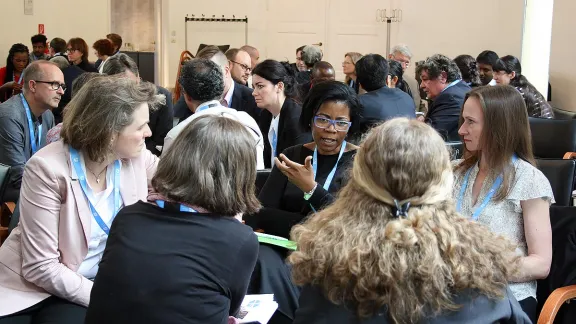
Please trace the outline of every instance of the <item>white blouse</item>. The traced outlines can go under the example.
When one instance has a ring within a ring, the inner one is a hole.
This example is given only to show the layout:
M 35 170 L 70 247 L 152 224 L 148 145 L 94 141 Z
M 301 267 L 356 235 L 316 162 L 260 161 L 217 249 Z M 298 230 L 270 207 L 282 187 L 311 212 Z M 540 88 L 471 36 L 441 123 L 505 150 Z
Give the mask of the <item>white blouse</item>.
M 518 159 L 514 164 L 516 173 L 511 186 L 510 192 L 506 198 L 497 202 L 491 200 L 482 211 L 478 217 L 477 221 L 489 227 L 492 232 L 505 236 L 518 245 L 518 253 L 527 257 L 527 244 L 524 232 L 523 210 L 519 202 L 537 198 L 541 198 L 550 204 L 555 202 L 552 190 L 549 182 L 542 172 L 528 162 Z M 476 208 L 481 204 L 490 190 L 495 180 L 498 175 L 493 174 L 487 176 L 483 184 L 475 205 L 472 205 L 472 188 L 478 174 L 479 168 L 477 163 L 471 171 L 461 206 L 461 214 L 466 217 L 471 217 Z M 510 283 L 510 288 L 517 300 L 522 300 L 529 297 L 536 297 L 536 281 L 517 283 Z M 453 195 L 457 203 L 460 198 L 460 193 L 466 171 L 455 173 L 455 181 Z M 455 161 L 456 165 L 463 160 Z

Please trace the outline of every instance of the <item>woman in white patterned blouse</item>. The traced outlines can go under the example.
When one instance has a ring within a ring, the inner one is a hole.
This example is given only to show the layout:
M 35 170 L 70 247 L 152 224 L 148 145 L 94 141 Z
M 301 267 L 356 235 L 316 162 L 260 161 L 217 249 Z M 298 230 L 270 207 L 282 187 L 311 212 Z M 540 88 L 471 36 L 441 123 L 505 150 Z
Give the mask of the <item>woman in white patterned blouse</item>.
M 493 232 L 504 235 L 518 245 L 518 253 L 523 255 L 519 274 L 512 282 L 510 288 L 526 313 L 535 321 L 536 311 L 536 280 L 546 278 L 549 272 L 552 254 L 551 231 L 549 208 L 554 199 L 549 181 L 535 166 L 527 113 L 522 96 L 512 86 L 479 87 L 467 94 L 461 115 L 459 133 L 465 144 L 465 159 L 458 162 L 455 168 L 455 178 L 454 195 L 459 213 L 490 227 Z

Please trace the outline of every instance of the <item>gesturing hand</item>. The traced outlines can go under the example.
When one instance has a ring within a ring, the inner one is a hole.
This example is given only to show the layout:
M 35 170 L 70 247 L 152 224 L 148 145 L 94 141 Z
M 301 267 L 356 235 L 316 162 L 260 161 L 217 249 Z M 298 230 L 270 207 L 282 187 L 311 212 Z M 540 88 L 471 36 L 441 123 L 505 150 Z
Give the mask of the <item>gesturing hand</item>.
M 275 158 L 275 164 L 278 169 L 288 178 L 290 182 L 297 186 L 298 188 L 304 192 L 308 192 L 312 190 L 316 184 L 314 177 L 313 169 L 311 161 L 313 160 L 311 156 L 306 157 L 304 165 L 297 163 L 292 161 L 283 154 L 280 154 L 279 158 Z

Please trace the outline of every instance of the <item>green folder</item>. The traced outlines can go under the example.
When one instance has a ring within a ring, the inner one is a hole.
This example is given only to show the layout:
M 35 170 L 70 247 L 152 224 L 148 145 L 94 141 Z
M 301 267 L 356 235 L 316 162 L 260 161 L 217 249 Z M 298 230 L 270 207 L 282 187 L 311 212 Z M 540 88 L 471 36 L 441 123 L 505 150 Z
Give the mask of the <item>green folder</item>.
M 296 250 L 297 246 L 296 242 L 291 241 L 285 238 L 267 234 L 255 232 L 258 238 L 258 241 L 261 243 L 269 244 L 285 248 L 291 250 Z

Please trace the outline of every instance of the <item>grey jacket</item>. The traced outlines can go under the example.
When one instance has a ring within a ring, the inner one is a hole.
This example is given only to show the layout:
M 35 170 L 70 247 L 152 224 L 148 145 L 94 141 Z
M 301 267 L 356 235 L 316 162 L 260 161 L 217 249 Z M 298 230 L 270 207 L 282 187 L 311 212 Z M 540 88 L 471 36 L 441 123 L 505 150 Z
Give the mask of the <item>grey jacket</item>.
M 31 156 L 32 151 L 28 121 L 23 103 L 20 95 L 12 97 L 0 105 L 0 163 L 11 166 L 8 185 L 4 197 L 4 201 L 16 201 L 18 198 L 24 166 Z M 54 117 L 51 111 L 47 110 L 38 118 L 31 114 L 36 133 L 39 125 L 42 124 L 42 131 L 40 135 L 40 146 L 38 150 L 46 144 L 46 134 L 50 128 L 54 127 Z

